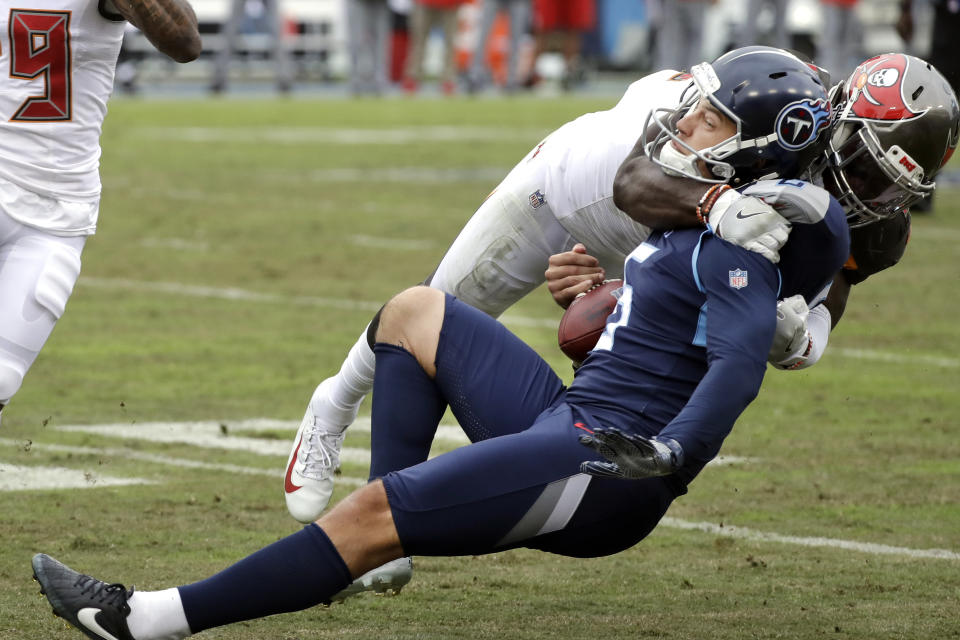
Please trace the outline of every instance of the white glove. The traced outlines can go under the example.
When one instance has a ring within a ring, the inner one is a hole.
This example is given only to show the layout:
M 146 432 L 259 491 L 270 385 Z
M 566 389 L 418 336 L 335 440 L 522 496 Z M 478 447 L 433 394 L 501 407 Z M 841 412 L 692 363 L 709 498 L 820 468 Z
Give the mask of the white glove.
M 749 250 L 760 254 L 775 264 L 779 262 L 779 250 L 785 243 L 789 235 L 790 223 L 768 204 L 755 197 L 744 196 L 732 189 L 723 193 L 716 201 L 708 213 L 707 222 L 718 237 Z
M 829 206 L 831 197 L 823 188 L 801 181 L 764 180 L 754 183 L 742 191 L 744 195 L 755 197 L 760 199 L 771 206 L 788 221 L 796 223 L 814 223 L 822 219 Z
M 780 369 L 796 369 L 803 365 L 810 353 L 812 344 L 812 339 L 807 326 L 807 318 L 810 313 L 806 302 L 802 295 L 796 295 L 777 302 L 777 323 L 774 338 L 768 356 L 768 362 Z

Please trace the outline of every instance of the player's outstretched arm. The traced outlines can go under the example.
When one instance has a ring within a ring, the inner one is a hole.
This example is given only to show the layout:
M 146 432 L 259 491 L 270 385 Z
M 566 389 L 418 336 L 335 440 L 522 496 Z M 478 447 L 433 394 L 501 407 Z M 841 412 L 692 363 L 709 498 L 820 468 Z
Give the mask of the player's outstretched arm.
M 598 452 L 608 462 L 596 461 L 586 461 L 581 464 L 581 472 L 598 477 L 607 477 L 627 479 L 638 479 L 670 475 L 683 465 L 683 452 L 681 446 L 674 439 L 657 437 L 647 438 L 638 434 L 630 434 L 615 428 L 597 429 L 591 434 L 580 436 L 580 443 Z
M 640 139 L 619 168 L 614 183 L 613 196 L 615 205 L 636 221 L 655 230 L 665 230 L 696 227 L 701 225 L 696 215 L 697 204 L 710 185 L 686 178 L 669 176 L 659 167 L 647 158 Z
M 116 11 L 132 24 L 142 31 L 149 41 L 161 52 L 177 62 L 183 63 L 195 60 L 199 55 L 202 49 L 196 14 L 187 0 L 111 0 Z

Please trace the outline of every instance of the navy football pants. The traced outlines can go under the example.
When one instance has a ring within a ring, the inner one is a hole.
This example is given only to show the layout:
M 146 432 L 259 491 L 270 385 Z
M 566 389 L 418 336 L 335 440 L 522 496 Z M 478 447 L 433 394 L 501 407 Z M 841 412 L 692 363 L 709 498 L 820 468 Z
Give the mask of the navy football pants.
M 425 462 L 384 475 L 383 481 L 403 548 L 407 555 L 477 555 L 517 547 L 528 547 L 575 557 L 605 556 L 630 547 L 651 533 L 676 494 L 662 479 L 632 480 L 598 479 L 579 473 L 580 462 L 599 457 L 577 439 L 590 425 L 589 416 L 564 402 L 563 383 L 534 351 L 492 318 L 448 296 L 436 360 L 436 385 L 473 443 Z M 404 404 L 419 401 L 415 396 L 397 399 L 396 415 L 403 416 Z M 397 348 L 378 344 L 377 350 Z

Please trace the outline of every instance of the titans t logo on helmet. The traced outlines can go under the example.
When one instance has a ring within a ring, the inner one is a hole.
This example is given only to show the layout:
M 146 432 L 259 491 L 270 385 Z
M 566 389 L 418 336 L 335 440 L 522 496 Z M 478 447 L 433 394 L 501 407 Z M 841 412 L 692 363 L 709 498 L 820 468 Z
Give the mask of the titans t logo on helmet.
M 805 148 L 814 142 L 821 131 L 829 125 L 831 112 L 830 103 L 821 99 L 815 100 L 805 99 L 786 105 L 780 112 L 776 121 L 776 131 L 778 143 L 784 148 L 790 150 L 797 150 Z

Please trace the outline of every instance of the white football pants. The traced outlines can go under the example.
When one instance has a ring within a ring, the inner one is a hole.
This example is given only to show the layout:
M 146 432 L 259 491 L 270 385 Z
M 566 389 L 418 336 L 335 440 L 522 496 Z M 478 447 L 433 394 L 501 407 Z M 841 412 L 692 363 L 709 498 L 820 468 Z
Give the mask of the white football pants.
M 24 377 L 36 358 L 63 312 L 80 272 L 81 254 L 87 236 L 60 237 L 21 224 L 0 211 L 0 298 L 3 302 L 0 306 L 0 404 L 6 404 L 21 386 Z

